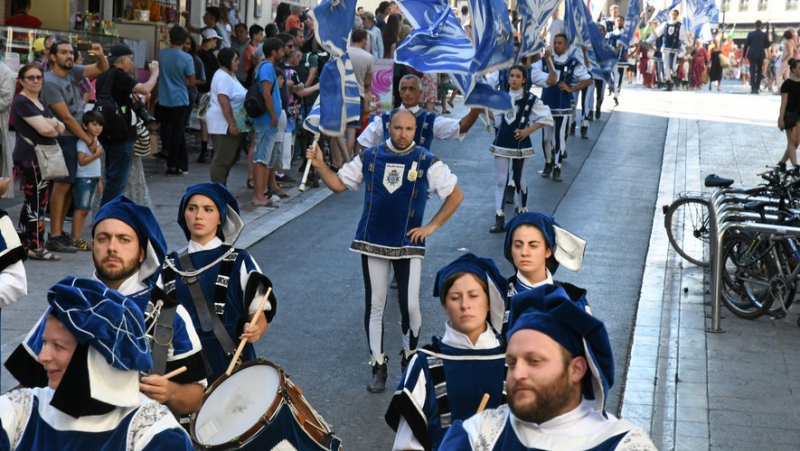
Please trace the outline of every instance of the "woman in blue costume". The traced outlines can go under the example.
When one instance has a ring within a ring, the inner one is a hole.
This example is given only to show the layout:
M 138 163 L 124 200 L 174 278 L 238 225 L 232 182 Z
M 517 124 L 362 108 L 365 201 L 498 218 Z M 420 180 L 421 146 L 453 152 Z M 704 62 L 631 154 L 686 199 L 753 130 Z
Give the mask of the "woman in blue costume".
M 448 428 L 455 420 L 466 419 L 475 413 L 484 394 L 490 394 L 488 406 L 499 406 L 505 402 L 504 382 L 505 374 L 505 348 L 497 333 L 502 324 L 505 310 L 506 282 L 493 261 L 468 253 L 437 272 L 433 295 L 438 297 L 448 317 L 443 338 L 433 337 L 432 343 L 421 348 L 412 358 L 402 377 L 385 416 L 387 422 L 396 432 L 393 450 L 436 450 Z
M 85 450 L 100 451 L 137 450 L 192 450 L 191 441 L 167 407 L 147 398 L 139 392 L 139 374 L 150 370 L 152 364 L 145 329 L 144 317 L 136 303 L 98 281 L 68 277 L 51 287 L 47 296 L 50 306 L 43 337 L 43 347 L 38 357 L 47 372 L 48 386 L 10 391 L 0 398 L 0 450 Z
M 214 381 L 227 369 L 239 340 L 246 338 L 248 342 L 241 356 L 242 361 L 254 360 L 256 356 L 253 345 L 263 334 L 276 312 L 277 300 L 272 292 L 263 312 L 257 311 L 261 300 L 272 283 L 261 271 L 254 259 L 245 250 L 232 247 L 243 228 L 237 201 L 225 186 L 217 183 L 202 183 L 188 187 L 179 205 L 178 223 L 189 241 L 187 250 L 181 254 L 173 253 L 166 259 L 160 282 L 166 292 L 177 299 L 189 312 L 211 367 L 210 383 Z M 249 323 L 255 316 L 259 317 L 253 327 Z

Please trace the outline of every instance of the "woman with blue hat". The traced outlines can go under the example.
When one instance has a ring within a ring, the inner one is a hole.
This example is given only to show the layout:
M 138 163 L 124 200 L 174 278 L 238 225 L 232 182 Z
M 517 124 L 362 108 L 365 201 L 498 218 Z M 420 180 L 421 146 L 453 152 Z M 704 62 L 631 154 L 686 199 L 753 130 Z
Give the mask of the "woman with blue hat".
M 505 372 L 505 347 L 498 333 L 503 323 L 507 283 L 493 261 L 467 253 L 437 272 L 433 295 L 439 297 L 448 319 L 445 324 L 445 332 L 442 338 L 433 337 L 431 344 L 423 347 L 413 356 L 403 374 L 385 417 L 386 421 L 396 432 L 393 450 L 436 450 L 453 421 L 468 418 L 476 412 L 484 394 L 489 394 L 489 407 L 496 407 L 505 402 L 504 384 Z
M 67 277 L 49 289 L 47 298 L 50 305 L 46 317 L 43 346 L 37 358 L 47 373 L 48 385 L 44 387 L 14 390 L 0 397 L 0 449 L 38 450 L 89 449 L 102 450 L 167 449 L 174 451 L 192 449 L 191 441 L 167 407 L 147 398 L 139 392 L 139 374 L 150 371 L 152 364 L 143 314 L 135 302 L 98 281 Z
M 238 202 L 224 185 L 217 183 L 202 183 L 188 187 L 179 205 L 178 223 L 189 241 L 186 252 L 172 254 L 166 259 L 160 282 L 166 292 L 180 302 L 189 312 L 211 367 L 210 381 L 214 381 L 225 372 L 236 349 L 238 341 L 246 338 L 248 342 L 242 354 L 242 361 L 254 360 L 256 356 L 253 344 L 260 339 L 276 312 L 277 302 L 274 293 L 270 295 L 263 312 L 257 310 L 260 302 L 272 284 L 249 253 L 233 246 L 245 225 L 239 215 Z M 255 316 L 258 320 L 253 327 L 249 323 Z

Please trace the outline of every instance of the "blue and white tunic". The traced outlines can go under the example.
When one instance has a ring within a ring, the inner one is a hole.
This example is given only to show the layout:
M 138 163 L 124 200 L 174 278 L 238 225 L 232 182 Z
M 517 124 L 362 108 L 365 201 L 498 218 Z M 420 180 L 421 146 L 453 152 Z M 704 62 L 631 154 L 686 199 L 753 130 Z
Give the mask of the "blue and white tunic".
M 545 126 L 552 126 L 554 122 L 550 110 L 539 98 L 529 91 L 509 91 L 514 105 L 514 111 L 506 112 L 494 112 L 496 132 L 494 142 L 489 149 L 489 153 L 496 157 L 511 158 L 529 158 L 535 154 L 530 135 L 518 141 L 513 134 L 517 131 L 541 122 Z
M 669 20 L 660 26 L 657 32 L 658 36 L 663 37 L 661 52 L 670 52 L 677 53 L 681 48 L 683 42 L 686 42 L 687 36 L 686 31 L 683 29 L 681 21 L 677 21 Z
M 0 209 L 0 307 L 16 302 L 27 294 L 27 281 L 26 274 L 23 262 L 27 257 L 25 249 L 22 245 L 14 225 L 10 218 L 4 210 Z
M 425 243 L 411 243 L 407 232 L 422 225 L 428 193 L 435 193 L 441 200 L 447 197 L 454 191 L 458 178 L 451 173 L 449 167 L 440 161 L 427 149 L 414 145 L 402 152 L 393 148 L 390 140 L 381 145 L 365 150 L 351 162 L 344 165 L 337 174 L 339 178 L 348 189 L 356 191 L 362 183 L 366 184 L 364 208 L 350 249 L 355 252 L 370 256 L 391 259 L 424 258 Z
M 543 87 L 542 100 L 550 109 L 553 116 L 571 116 L 573 98 L 570 93 L 560 90 L 559 85 L 563 81 L 573 88 L 581 82 L 592 79 L 585 66 L 568 51 L 561 55 L 553 55 L 552 60 L 553 66 L 556 73 L 556 83 L 548 86 L 547 81 L 550 74 L 548 65 L 542 60 L 535 62 L 530 68 L 530 77 L 533 84 Z
M 204 246 L 190 240 L 187 251 L 195 269 L 206 269 L 197 276 L 205 297 L 204 302 L 209 302 L 209 310 L 216 313 L 234 343 L 238 343 L 244 324 L 251 315 L 255 314 L 266 290 L 266 284 L 271 287 L 271 282 L 263 275 L 257 263 L 246 251 L 225 245 L 219 238 L 214 238 Z M 211 374 L 209 378 L 213 383 L 226 369 L 231 360 L 212 331 L 203 331 L 189 288 L 179 275 L 177 278 L 173 269 L 182 270 L 177 252 L 167 257 L 159 283 L 170 296 L 174 296 L 189 313 L 205 354 L 211 367 Z M 241 356 L 242 361 L 254 360 L 256 356 L 253 344 L 247 343 Z M 272 320 L 276 311 L 272 295 L 264 308 L 268 322 Z
M 0 450 L 37 450 L 41 451 L 82 450 L 102 451 L 137 450 L 155 450 L 176 451 L 193 449 L 189 436 L 179 425 L 168 408 L 142 396 L 141 405 L 133 407 L 116 407 L 108 413 L 75 418 L 51 406 L 54 390 L 48 387 L 14 390 L 0 397 Z
M 431 345 L 423 347 L 412 358 L 400 381 L 385 416 L 388 424 L 397 432 L 393 446 L 394 450 L 437 450 L 446 431 L 454 421 L 468 418 L 475 413 L 485 393 L 490 395 L 488 406 L 495 407 L 505 403 L 505 348 L 493 329 L 487 324 L 487 330 L 481 334 L 475 344 L 465 335 L 452 328 L 448 321 L 443 338 L 434 337 Z
M 623 30 L 616 29 L 606 34 L 608 35 L 606 36 L 611 46 L 618 55 L 618 67 L 625 67 L 629 66 L 627 55 L 627 51 L 625 43 L 621 42 L 621 38 L 623 37 Z
M 507 405 L 503 405 L 496 409 L 487 410 L 464 421 L 456 421 L 448 432 L 439 450 L 500 450 L 505 451 L 556 450 L 567 449 L 571 450 L 612 451 L 648 451 L 657 449 L 645 431 L 625 420 L 618 419 L 609 414 L 607 419 L 600 413 L 592 409 L 590 403 L 584 400 L 580 405 L 571 411 L 541 424 L 529 423 L 516 418 Z
M 460 121 L 452 118 L 446 118 L 434 113 L 429 113 L 416 106 L 407 110 L 415 114 L 417 121 L 414 143 L 430 150 L 434 139 L 447 140 L 462 140 L 466 134 L 460 133 Z M 358 138 L 358 143 L 364 148 L 370 148 L 376 146 L 389 139 L 388 131 L 389 113 L 374 116 L 369 124 Z M 403 105 L 399 109 L 406 109 Z

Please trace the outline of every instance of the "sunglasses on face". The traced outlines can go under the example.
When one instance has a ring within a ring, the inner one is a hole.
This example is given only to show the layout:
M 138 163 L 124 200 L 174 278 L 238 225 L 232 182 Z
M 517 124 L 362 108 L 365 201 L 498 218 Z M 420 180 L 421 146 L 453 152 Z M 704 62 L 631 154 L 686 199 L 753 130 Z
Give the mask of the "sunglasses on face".
M 23 77 L 23 78 L 29 81 L 40 81 L 44 78 L 43 77 L 42 75 L 30 75 Z

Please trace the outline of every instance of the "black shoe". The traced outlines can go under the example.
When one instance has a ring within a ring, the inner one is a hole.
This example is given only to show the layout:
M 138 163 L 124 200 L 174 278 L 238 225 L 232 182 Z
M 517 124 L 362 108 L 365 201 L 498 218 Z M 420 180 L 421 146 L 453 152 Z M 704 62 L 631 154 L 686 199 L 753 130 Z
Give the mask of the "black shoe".
M 584 139 L 588 139 L 588 125 L 585 125 L 581 127 L 581 138 Z
M 572 136 L 574 136 L 576 132 L 576 122 L 573 121 L 570 126 L 570 130 L 569 134 Z
M 295 183 L 298 181 L 296 180 L 291 177 L 286 173 L 283 174 L 285 175 L 281 176 L 276 175 L 276 178 L 278 182 L 283 183 Z
M 390 283 L 390 288 L 393 289 L 397 289 L 398 287 L 398 285 L 397 281 L 396 276 L 393 276 L 393 278 L 391 282 Z
M 558 182 L 562 182 L 561 172 L 561 168 L 557 167 L 555 167 L 553 171 L 553 181 Z
M 541 176 L 546 178 L 549 177 L 553 169 L 553 164 L 551 163 L 546 163 L 543 170 L 541 174 Z
M 512 204 L 514 203 L 515 187 L 513 186 L 507 185 L 506 188 L 505 199 L 505 203 Z
M 416 351 L 407 356 L 405 350 L 401 350 L 400 352 L 400 356 L 401 372 L 405 371 L 411 358 L 415 353 Z
M 619 102 L 618 97 L 615 96 L 613 99 L 615 103 L 615 106 L 619 106 Z
M 562 160 L 563 160 L 568 158 L 568 154 L 566 149 L 562 151 Z
M 167 177 L 173 177 L 184 176 L 185 172 L 180 169 L 176 168 L 169 168 L 171 169 L 167 169 L 165 173 Z
M 587 121 L 592 122 L 593 122 L 594 118 L 594 116 L 591 112 L 587 115 L 586 119 Z
M 601 115 L 601 110 L 599 109 L 597 109 L 595 113 L 595 119 L 600 119 Z
M 197 163 L 208 163 L 209 161 L 208 153 L 206 152 L 202 152 L 202 150 L 199 156 L 198 155 Z
M 74 253 L 78 250 L 72 245 L 72 241 L 66 233 L 62 233 L 62 235 L 51 237 L 47 240 L 45 244 L 45 248 L 50 251 L 62 253 Z
M 495 218 L 495 224 L 490 228 L 489 232 L 492 233 L 503 233 L 504 231 L 504 225 L 505 221 L 503 215 L 497 215 L 496 213 Z
M 168 160 L 169 156 L 168 153 L 161 151 L 163 152 L 156 153 L 154 156 L 159 159 L 166 160 L 164 161 Z
M 387 364 L 388 358 L 386 358 L 382 364 L 374 364 L 372 367 L 372 378 L 370 382 L 367 387 L 367 390 L 372 393 L 381 393 L 385 391 L 385 385 L 387 378 Z
M 786 172 L 787 166 L 785 162 L 779 162 L 777 165 L 779 170 L 782 172 Z

